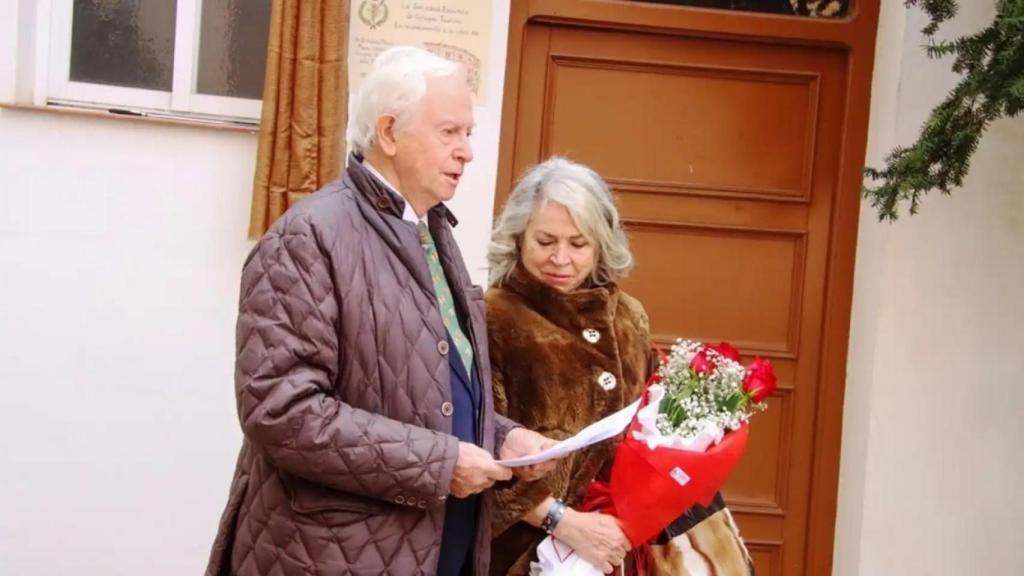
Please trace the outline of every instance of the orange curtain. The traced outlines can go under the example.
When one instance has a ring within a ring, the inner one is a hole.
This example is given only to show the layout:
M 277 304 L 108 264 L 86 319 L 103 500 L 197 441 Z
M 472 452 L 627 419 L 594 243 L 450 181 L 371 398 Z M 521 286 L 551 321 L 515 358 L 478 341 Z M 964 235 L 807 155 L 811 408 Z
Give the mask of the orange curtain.
M 337 177 L 341 169 L 344 146 L 343 136 L 347 121 L 347 70 L 346 59 L 349 19 L 349 0 L 273 0 L 257 158 L 249 232 L 249 239 L 258 239 L 289 206 Z

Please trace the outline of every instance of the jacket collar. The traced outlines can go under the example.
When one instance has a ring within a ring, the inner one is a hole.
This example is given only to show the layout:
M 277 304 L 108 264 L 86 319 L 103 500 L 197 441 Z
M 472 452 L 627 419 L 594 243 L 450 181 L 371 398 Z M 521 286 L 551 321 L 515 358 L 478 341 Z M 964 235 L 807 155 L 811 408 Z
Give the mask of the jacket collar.
M 525 300 L 530 307 L 555 324 L 569 330 L 579 330 L 598 327 L 602 325 L 609 326 L 613 324 L 620 291 L 615 283 L 610 283 L 599 287 L 581 288 L 569 293 L 565 293 L 545 284 L 531 275 L 521 264 L 517 263 L 511 274 L 499 287 L 517 294 Z
M 406 201 L 371 173 L 363 164 L 364 158 L 360 154 L 350 153 L 347 164 L 347 175 L 355 184 L 354 188 L 368 200 L 378 211 L 402 219 Z M 440 203 L 428 211 L 428 222 L 431 216 L 445 219 L 453 229 L 459 222 L 444 203 Z

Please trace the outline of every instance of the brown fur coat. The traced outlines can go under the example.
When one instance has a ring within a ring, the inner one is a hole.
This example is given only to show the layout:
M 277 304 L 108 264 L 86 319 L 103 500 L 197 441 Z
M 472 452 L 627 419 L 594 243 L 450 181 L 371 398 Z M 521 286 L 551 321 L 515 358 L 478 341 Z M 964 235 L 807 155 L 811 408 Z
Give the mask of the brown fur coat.
M 617 411 L 639 397 L 651 366 L 648 318 L 639 302 L 613 285 L 564 294 L 530 277 L 521 267 L 516 269 L 509 280 L 485 294 L 496 411 L 542 434 L 559 439 L 569 437 L 587 425 Z M 590 480 L 609 471 L 615 448 L 614 442 L 603 442 L 566 457 L 552 474 L 534 483 L 513 482 L 497 488 L 493 519 L 492 574 L 528 574 L 530 561 L 535 559 L 535 547 L 545 536 L 543 531 L 518 520 L 550 495 L 575 508 L 581 503 Z M 614 386 L 606 390 L 611 380 L 606 373 L 614 377 Z
M 658 362 L 650 347 L 648 317 L 639 302 L 613 285 L 564 294 L 539 282 L 517 266 L 509 280 L 485 294 L 495 411 L 552 438 L 565 438 L 636 400 Z M 496 486 L 492 520 L 491 575 L 528 574 L 530 562 L 536 560 L 535 548 L 546 537 L 543 531 L 519 520 L 549 495 L 564 500 L 570 507 L 580 506 L 591 479 L 607 479 L 615 452 L 615 442 L 607 441 L 569 455 L 545 479 L 531 483 L 513 481 Z M 746 573 L 750 558 L 726 509 L 721 510 L 662 545 L 651 545 L 648 574 L 739 576 Z M 615 385 L 609 388 L 608 374 L 614 377 Z

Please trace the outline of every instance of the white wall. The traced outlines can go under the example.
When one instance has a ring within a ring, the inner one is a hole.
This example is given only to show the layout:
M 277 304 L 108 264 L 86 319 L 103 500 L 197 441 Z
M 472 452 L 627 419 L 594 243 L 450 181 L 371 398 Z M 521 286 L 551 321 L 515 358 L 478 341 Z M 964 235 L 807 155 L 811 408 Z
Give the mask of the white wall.
M 240 267 L 251 245 L 246 239 L 256 136 L 200 128 L 163 126 L 0 109 L 0 516 L 0 574 L 41 576 L 53 574 L 173 576 L 202 573 L 225 497 L 240 440 L 232 389 L 235 314 Z M 476 156 L 452 205 L 461 222 L 455 233 L 477 282 L 482 281 L 492 211 L 509 0 L 495 1 L 489 107 L 477 109 Z M 0 3 L 0 98 L 10 102 L 15 92 L 18 1 Z
M 19 0 L 0 0 L 0 12 L 3 16 L 3 21 L 0 25 L 0 101 L 5 102 L 13 101 L 15 97 L 15 88 L 17 81 L 16 55 L 19 37 L 17 33 L 18 18 L 25 12 L 19 8 Z
M 994 124 L 984 138 L 964 187 L 950 196 L 928 195 L 917 216 L 903 215 L 896 224 L 880 223 L 866 201 L 861 214 L 845 412 L 834 574 L 840 575 L 898 575 L 1024 574 L 1024 502 L 1018 496 L 1024 477 L 1019 441 L 1024 435 L 1024 308 L 1020 304 L 1024 270 L 1024 121 L 1006 119 Z M 949 71 L 949 61 L 931 61 L 922 52 L 924 16 L 916 9 L 905 13 L 900 3 L 884 1 L 877 52 L 868 161 L 877 167 L 892 146 L 913 142 L 929 110 L 946 95 L 957 79 Z M 992 20 L 994 1 L 960 2 L 960 15 L 942 31 L 946 37 L 975 31 Z
M 239 267 L 248 249 L 246 213 L 255 146 L 253 136 L 183 128 L 158 127 L 0 110 L 0 271 L 0 405 L 0 446 L 4 470 L 0 486 L 0 574 L 198 574 L 224 496 L 240 436 L 233 412 L 232 375 L 233 325 Z

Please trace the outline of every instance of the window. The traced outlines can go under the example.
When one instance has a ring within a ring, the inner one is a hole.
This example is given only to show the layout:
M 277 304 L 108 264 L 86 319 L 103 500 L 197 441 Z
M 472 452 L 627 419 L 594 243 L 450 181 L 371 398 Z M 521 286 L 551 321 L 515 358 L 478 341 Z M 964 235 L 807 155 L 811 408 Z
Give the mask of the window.
M 271 5 L 271 0 L 50 0 L 48 80 L 46 90 L 47 102 L 110 108 L 121 112 L 252 119 L 259 119 Z

